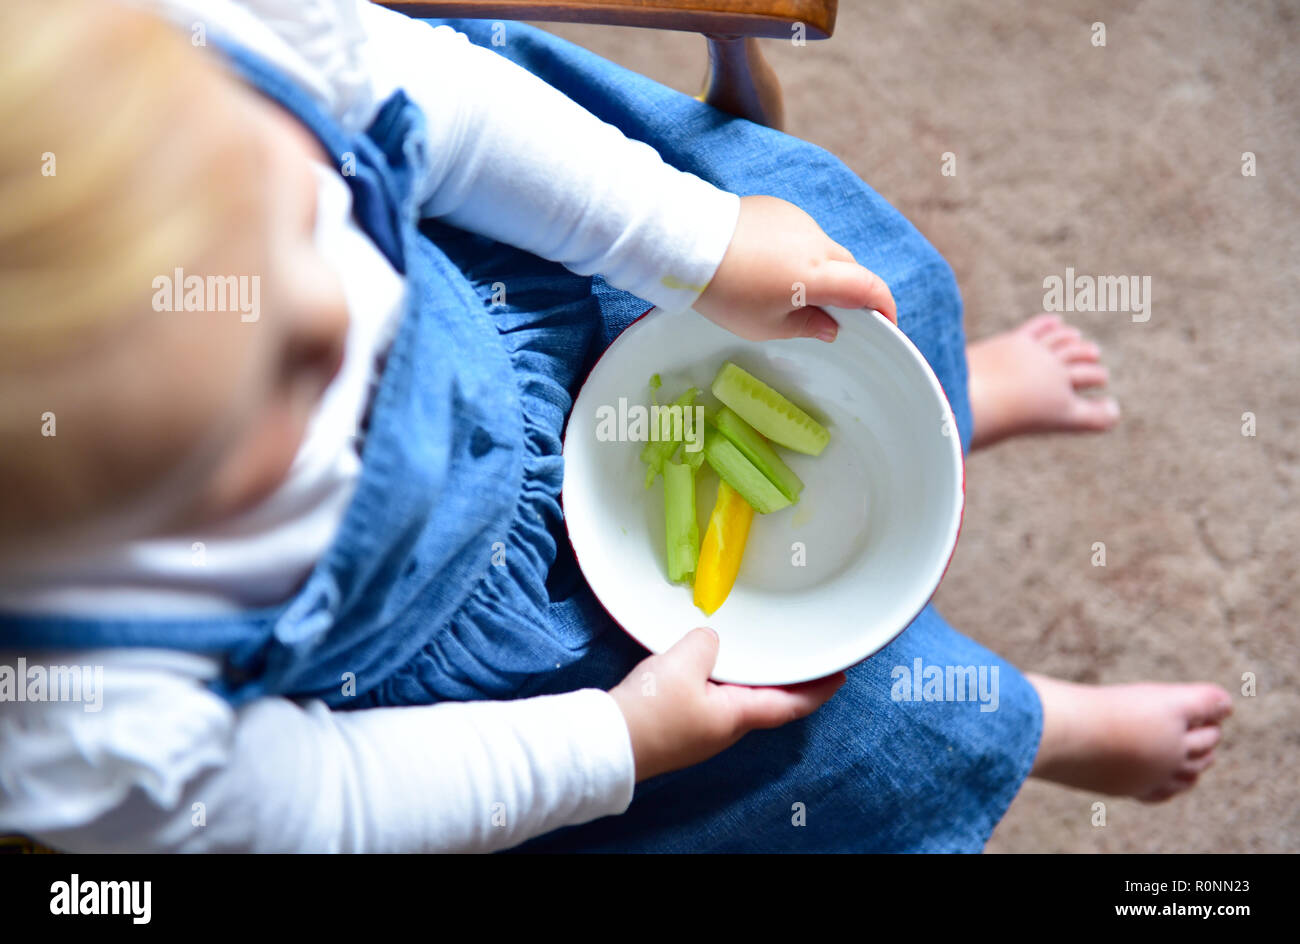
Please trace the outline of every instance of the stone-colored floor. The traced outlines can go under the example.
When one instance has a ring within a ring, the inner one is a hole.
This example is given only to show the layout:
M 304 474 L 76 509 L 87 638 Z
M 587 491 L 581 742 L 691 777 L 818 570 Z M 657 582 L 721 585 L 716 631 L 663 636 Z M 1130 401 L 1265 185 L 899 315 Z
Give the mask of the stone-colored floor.
M 1299 543 L 1300 289 L 1300 3 L 1106 0 L 1045 4 L 991 4 L 945 0 L 842 0 L 835 38 L 800 48 L 775 40 L 764 45 L 787 91 L 788 131 L 829 148 L 910 217 L 952 262 L 962 288 L 972 337 L 1007 328 L 1042 308 L 1043 279 L 1072 265 L 1079 274 L 1151 276 L 1150 321 L 1111 312 L 1070 316 L 1103 346 L 1126 417 L 1109 436 L 1016 441 L 972 458 L 962 542 L 938 600 L 949 621 L 1024 667 L 1082 681 L 1211 679 L 1237 693 L 1244 672 L 1256 677 L 1257 696 L 1240 696 L 1219 761 L 1192 794 L 1157 807 L 1112 800 L 1104 829 L 1091 826 L 1094 796 L 1030 782 L 989 844 L 989 851 L 1300 851 L 1300 650 L 1296 585 Z M 696 92 L 703 76 L 704 41 L 695 35 L 563 25 L 553 30 L 681 90 Z M 1106 24 L 1106 47 L 1091 45 L 1094 21 Z M 940 174 L 943 152 L 956 155 L 956 176 Z M 1242 176 L 1242 155 L 1256 154 L 1257 176 Z M 1094 542 L 1105 542 L 1106 567 L 1092 566 Z M 1254 413 L 1257 435 L 1241 435 L 1246 412 Z

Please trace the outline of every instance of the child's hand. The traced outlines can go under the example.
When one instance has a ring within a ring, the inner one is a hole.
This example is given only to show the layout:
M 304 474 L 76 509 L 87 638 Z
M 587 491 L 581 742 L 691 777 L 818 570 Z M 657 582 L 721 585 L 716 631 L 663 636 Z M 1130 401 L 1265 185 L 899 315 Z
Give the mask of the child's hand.
M 630 733 L 638 782 L 657 775 L 699 763 L 723 751 L 751 730 L 777 727 L 811 714 L 845 682 L 844 672 L 795 686 L 758 688 L 710 682 L 708 678 L 717 658 L 718 638 L 710 629 L 696 628 L 665 653 L 642 660 L 611 693 L 622 712 Z
M 715 276 L 694 306 L 698 312 L 743 338 L 757 340 L 810 336 L 833 342 L 838 326 L 834 319 L 816 306 L 825 305 L 844 308 L 874 308 L 897 324 L 896 306 L 889 288 L 880 277 L 856 263 L 848 251 L 830 239 L 808 214 L 787 201 L 768 196 L 743 196 L 736 231 Z

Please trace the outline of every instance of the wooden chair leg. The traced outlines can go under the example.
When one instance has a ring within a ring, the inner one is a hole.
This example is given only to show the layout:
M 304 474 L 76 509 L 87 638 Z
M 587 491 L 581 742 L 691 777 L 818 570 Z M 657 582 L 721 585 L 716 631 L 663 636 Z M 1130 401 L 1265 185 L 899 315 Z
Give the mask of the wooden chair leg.
M 784 104 L 779 82 L 774 71 L 762 55 L 756 38 L 706 34 L 709 48 L 710 66 L 705 90 L 700 97 L 709 104 L 731 114 L 780 130 L 784 128 Z

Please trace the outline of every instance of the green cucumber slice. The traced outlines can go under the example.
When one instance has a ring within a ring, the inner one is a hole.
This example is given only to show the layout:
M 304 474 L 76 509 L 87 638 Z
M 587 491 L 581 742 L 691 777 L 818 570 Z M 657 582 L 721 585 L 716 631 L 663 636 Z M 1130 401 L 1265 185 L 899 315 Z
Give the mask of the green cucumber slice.
M 669 579 L 675 583 L 690 580 L 695 571 L 698 560 L 700 537 L 696 510 L 694 470 L 687 465 L 669 461 L 663 467 L 665 506 L 666 544 Z
M 714 395 L 760 433 L 774 442 L 798 452 L 815 456 L 821 453 L 830 440 L 830 434 L 823 426 L 777 391 L 731 362 L 725 362 L 715 378 L 711 388 Z
M 731 441 L 750 462 L 772 482 L 791 503 L 797 503 L 804 484 L 760 434 L 728 407 L 723 407 L 713 416 L 713 422 L 717 429 Z
M 790 505 L 791 501 L 760 471 L 748 460 L 732 442 L 716 429 L 710 429 L 706 434 L 704 452 L 708 462 L 728 484 L 760 514 L 767 514 Z

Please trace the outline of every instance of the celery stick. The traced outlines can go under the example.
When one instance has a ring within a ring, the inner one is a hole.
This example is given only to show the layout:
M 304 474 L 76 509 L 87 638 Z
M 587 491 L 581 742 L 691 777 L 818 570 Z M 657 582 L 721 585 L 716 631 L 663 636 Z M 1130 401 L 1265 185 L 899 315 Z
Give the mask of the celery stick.
M 667 560 L 669 579 L 674 582 L 691 580 L 697 566 L 700 537 L 696 509 L 694 471 L 685 464 L 670 461 L 663 465 Z
M 700 448 L 692 452 L 683 445 L 683 461 L 693 472 L 697 472 L 704 461 L 705 453 L 702 443 Z M 700 433 L 702 438 L 703 431 Z
M 670 446 L 674 452 L 679 444 L 648 441 L 643 447 L 640 454 L 640 458 L 646 465 L 645 486 L 647 490 L 651 487 L 656 476 L 661 472 L 664 465 L 671 457 L 672 453 L 664 448 Z
M 691 468 L 696 473 L 705 461 L 704 438 L 709 425 L 712 421 L 712 417 L 706 409 L 700 408 L 700 421 L 697 428 L 691 430 L 681 448 L 681 461 Z M 699 448 L 693 451 L 687 447 L 697 443 Z
M 675 453 L 682 440 L 672 438 L 677 431 L 673 430 L 672 414 L 665 410 L 659 413 L 660 428 L 655 431 L 657 438 L 653 438 L 646 442 L 640 454 L 640 459 L 647 464 L 645 488 L 649 489 L 655 478 Z M 671 406 L 681 408 L 683 415 L 682 431 L 683 435 L 690 409 L 700 392 L 698 388 L 691 387 L 674 400 Z M 652 401 L 655 387 L 652 381 Z

